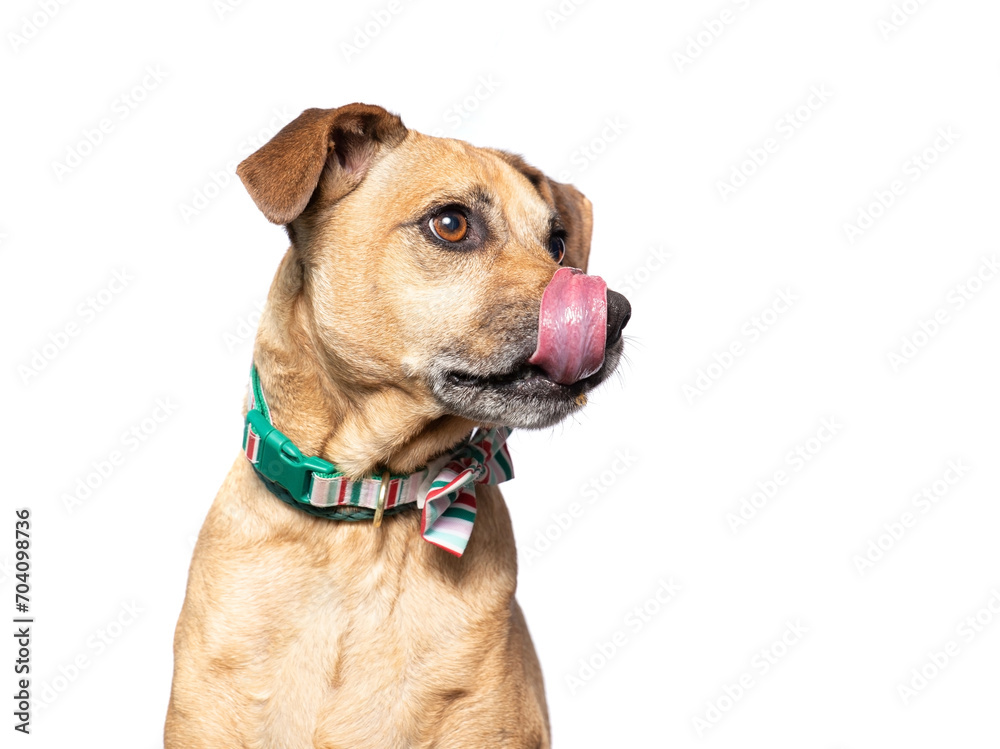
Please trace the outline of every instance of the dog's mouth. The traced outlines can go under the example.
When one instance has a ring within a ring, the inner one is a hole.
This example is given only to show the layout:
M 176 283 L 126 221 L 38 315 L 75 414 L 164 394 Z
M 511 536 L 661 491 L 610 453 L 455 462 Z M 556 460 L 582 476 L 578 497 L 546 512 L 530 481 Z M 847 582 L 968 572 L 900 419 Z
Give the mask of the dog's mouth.
M 452 367 L 439 370 L 439 374 L 432 378 L 432 388 L 438 400 L 452 413 L 478 422 L 524 428 L 542 428 L 555 424 L 586 403 L 586 398 L 582 397 L 606 379 L 618 364 L 623 344 L 620 340 L 606 350 L 604 363 L 596 373 L 568 384 L 555 382 L 541 367 L 528 363 L 528 356 L 519 356 L 513 366 L 500 366 L 496 372 L 473 373 L 452 358 Z
M 447 373 L 446 378 L 450 384 L 459 387 L 484 389 L 537 390 L 541 388 L 548 388 L 553 390 L 574 388 L 580 390 L 578 386 L 583 380 L 571 385 L 562 385 L 551 380 L 540 367 L 529 364 L 524 364 L 511 371 L 483 376 L 454 370 Z

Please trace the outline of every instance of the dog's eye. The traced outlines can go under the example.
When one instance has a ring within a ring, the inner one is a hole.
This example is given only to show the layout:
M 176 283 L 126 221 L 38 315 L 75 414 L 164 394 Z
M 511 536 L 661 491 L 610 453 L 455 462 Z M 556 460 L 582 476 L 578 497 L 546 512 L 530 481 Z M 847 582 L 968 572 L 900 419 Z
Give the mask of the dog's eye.
M 555 236 L 550 240 L 549 249 L 550 253 L 557 263 L 562 263 L 566 251 L 566 247 L 564 238 L 560 236 Z
M 454 209 L 450 209 L 438 214 L 431 219 L 430 227 L 435 236 L 447 242 L 458 242 L 467 236 L 468 228 L 468 223 L 464 214 Z

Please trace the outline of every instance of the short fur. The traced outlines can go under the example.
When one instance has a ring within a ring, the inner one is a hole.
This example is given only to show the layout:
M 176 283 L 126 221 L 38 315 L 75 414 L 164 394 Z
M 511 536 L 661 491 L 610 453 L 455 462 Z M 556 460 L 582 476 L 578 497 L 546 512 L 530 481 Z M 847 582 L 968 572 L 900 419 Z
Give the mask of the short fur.
M 584 403 L 583 394 L 615 369 L 621 345 L 608 350 L 602 371 L 556 396 L 496 392 L 489 382 L 469 388 L 454 372 L 478 378 L 510 373 L 533 352 L 541 294 L 558 266 L 546 248 L 555 221 L 566 234 L 566 265 L 586 269 L 591 235 L 591 203 L 572 187 L 555 183 L 514 155 L 408 131 L 397 117 L 378 107 L 356 104 L 330 110 L 309 109 L 239 166 L 238 174 L 268 220 L 286 225 L 293 243 L 279 266 L 259 327 L 254 356 L 275 424 L 308 455 L 322 456 L 355 478 L 376 471 L 412 472 L 467 437 L 476 425 L 543 426 L 557 421 Z M 421 539 L 417 511 L 387 516 L 382 523 L 329 521 L 298 511 L 272 496 L 240 454 L 207 515 L 194 552 L 184 606 L 176 629 L 174 678 L 165 731 L 166 749 L 212 747 L 352 749 L 398 747 L 549 747 L 549 726 L 540 668 L 515 595 L 517 568 L 511 521 L 498 488 L 479 486 L 475 531 L 464 557 L 453 557 Z M 468 252 L 441 247 L 425 234 L 427 210 L 446 203 L 475 204 L 482 227 L 481 244 Z

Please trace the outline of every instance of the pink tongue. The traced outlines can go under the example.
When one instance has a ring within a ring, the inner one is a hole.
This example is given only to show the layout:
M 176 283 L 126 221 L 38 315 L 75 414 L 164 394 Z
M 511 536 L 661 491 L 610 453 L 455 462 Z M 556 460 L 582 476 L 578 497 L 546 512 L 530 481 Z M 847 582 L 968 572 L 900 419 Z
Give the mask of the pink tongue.
M 558 270 L 544 290 L 539 317 L 538 347 L 528 362 L 543 369 L 548 377 L 557 383 L 568 385 L 598 372 L 603 363 L 606 339 L 607 317 L 606 283 L 601 277 L 588 275 L 574 268 L 565 267 Z

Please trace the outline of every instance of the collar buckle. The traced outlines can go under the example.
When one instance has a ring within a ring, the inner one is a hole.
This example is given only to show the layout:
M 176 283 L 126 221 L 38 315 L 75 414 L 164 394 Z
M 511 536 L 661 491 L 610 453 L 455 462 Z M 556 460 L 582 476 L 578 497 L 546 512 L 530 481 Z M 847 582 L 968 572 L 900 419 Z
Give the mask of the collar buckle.
M 293 441 L 273 426 L 261 412 L 254 410 L 247 413 L 247 424 L 258 437 L 260 441 L 256 464 L 256 468 L 266 478 L 287 490 L 298 502 L 309 504 L 312 485 L 313 473 L 330 473 L 336 471 L 333 464 L 321 458 L 304 456 Z

